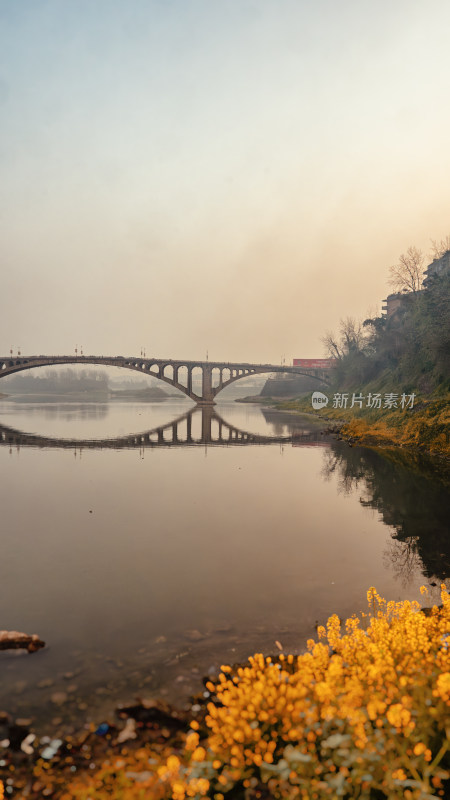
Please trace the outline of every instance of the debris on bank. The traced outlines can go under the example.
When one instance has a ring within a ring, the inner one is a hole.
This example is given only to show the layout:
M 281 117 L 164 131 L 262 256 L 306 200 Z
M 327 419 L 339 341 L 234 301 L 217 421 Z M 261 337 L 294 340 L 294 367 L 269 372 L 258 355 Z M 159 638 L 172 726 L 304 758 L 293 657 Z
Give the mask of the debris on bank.
M 0 630 L 0 650 L 15 649 L 26 649 L 30 653 L 36 652 L 38 650 L 45 647 L 45 642 L 41 640 L 37 634 L 30 635 L 25 633 L 16 631 Z

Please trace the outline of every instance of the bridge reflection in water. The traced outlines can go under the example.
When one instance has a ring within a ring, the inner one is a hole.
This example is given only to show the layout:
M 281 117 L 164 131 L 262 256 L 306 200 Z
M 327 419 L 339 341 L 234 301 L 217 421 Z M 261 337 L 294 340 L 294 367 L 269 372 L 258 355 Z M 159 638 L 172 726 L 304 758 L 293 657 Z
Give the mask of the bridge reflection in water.
M 243 430 L 224 420 L 213 407 L 204 406 L 195 408 L 167 423 L 147 431 L 113 438 L 93 439 L 72 439 L 57 437 L 49 437 L 25 432 L 0 424 L 0 446 L 72 449 L 148 449 L 178 447 L 263 445 L 281 443 L 291 443 L 297 445 L 312 445 L 325 444 L 318 431 L 302 431 L 281 435 L 263 435 Z

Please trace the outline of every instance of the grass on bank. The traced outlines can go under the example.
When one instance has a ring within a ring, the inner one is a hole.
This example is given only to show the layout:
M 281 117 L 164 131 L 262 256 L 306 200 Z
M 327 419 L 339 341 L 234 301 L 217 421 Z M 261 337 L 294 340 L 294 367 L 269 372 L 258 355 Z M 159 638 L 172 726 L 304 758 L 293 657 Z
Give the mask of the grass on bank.
M 332 408 L 334 390 L 325 388 L 324 392 L 330 399 L 328 406 L 318 411 L 313 411 L 311 403 L 311 393 L 299 399 L 276 404 L 276 407 L 306 413 L 312 413 L 317 416 L 343 423 L 342 432 L 343 436 L 361 444 L 390 445 L 420 449 L 436 455 L 450 456 L 450 392 L 441 392 L 425 397 L 418 393 L 413 408 L 380 409 L 354 408 Z M 369 394 L 369 388 L 361 394 Z
M 216 800 L 248 800 L 256 798 L 280 800 L 338 798 L 429 800 L 444 797 L 450 768 L 450 594 L 441 586 L 442 605 L 422 614 L 416 602 L 385 602 L 372 587 L 368 592 L 368 612 L 342 623 L 334 614 L 318 632 L 318 640 L 309 640 L 306 654 L 268 657 L 258 654 L 249 659 L 248 666 L 223 666 L 217 682 L 207 682 L 210 698 L 205 712 L 192 721 L 180 747 L 163 752 L 148 746 L 133 750 L 124 747 L 119 755 L 112 756 L 101 765 L 74 778 L 58 796 L 64 800 L 102 800 L 107 797 L 119 800 L 179 800 L 209 798 Z M 46 766 L 40 763 L 35 774 L 42 776 Z

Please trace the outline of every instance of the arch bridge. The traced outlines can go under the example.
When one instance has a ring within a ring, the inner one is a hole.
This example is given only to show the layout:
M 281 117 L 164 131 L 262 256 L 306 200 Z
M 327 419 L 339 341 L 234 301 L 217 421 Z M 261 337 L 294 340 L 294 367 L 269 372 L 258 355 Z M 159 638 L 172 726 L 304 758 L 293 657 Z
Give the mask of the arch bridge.
M 329 385 L 329 370 L 264 364 L 200 361 L 135 357 L 78 355 L 72 356 L 52 356 L 41 355 L 35 356 L 0 357 L 0 378 L 25 370 L 48 366 L 76 364 L 85 364 L 117 367 L 131 370 L 154 377 L 169 384 L 185 394 L 198 404 L 213 405 L 217 394 L 232 383 L 240 379 L 259 374 L 270 373 L 283 373 L 309 376 L 324 384 Z M 193 390 L 194 379 L 199 370 L 201 375 L 201 393 Z

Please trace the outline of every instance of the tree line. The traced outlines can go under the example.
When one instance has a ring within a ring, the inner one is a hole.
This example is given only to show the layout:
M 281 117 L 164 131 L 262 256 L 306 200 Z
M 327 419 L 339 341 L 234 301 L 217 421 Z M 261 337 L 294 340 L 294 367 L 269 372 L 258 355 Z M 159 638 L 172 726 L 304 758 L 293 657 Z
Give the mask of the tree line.
M 54 393 L 81 392 L 89 391 L 102 392 L 108 391 L 108 377 L 106 373 L 98 370 L 81 370 L 65 369 L 63 370 L 49 370 L 42 374 L 35 374 L 35 371 L 12 376 L 4 379 L 9 391 L 20 393 L 30 393 L 43 394 L 47 392 Z

